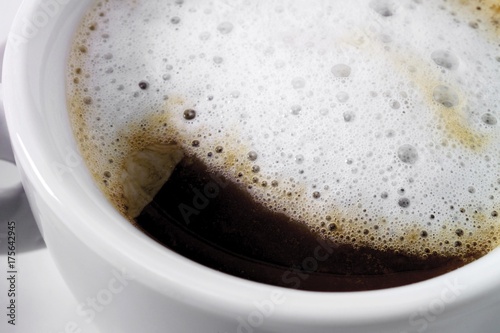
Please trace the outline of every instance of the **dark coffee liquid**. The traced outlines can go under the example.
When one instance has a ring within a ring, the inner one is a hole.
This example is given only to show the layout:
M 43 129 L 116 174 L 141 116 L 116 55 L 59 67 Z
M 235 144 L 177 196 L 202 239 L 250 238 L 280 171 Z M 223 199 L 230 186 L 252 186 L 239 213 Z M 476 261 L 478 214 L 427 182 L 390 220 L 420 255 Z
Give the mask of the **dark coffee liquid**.
M 388 288 L 417 282 L 443 274 L 465 264 L 466 259 L 457 257 L 446 257 L 430 254 L 424 259 L 403 254 L 336 244 L 322 236 L 321 228 L 311 229 L 301 222 L 292 220 L 284 214 L 275 213 L 255 202 L 240 184 L 230 182 L 219 175 L 210 172 L 205 165 L 196 159 L 184 158 L 162 189 L 136 220 L 140 227 L 163 245 L 192 260 L 209 267 L 231 275 L 263 283 L 290 288 L 315 291 L 355 291 Z

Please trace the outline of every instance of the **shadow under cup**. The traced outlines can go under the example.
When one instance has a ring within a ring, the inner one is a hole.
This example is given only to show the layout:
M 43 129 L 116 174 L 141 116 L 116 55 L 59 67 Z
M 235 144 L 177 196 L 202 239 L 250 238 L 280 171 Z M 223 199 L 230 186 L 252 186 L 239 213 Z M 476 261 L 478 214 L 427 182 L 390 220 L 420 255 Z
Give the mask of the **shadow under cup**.
M 416 331 L 437 332 L 469 332 L 473 329 L 486 331 L 499 325 L 496 313 L 500 310 L 500 254 L 497 250 L 457 270 L 429 280 L 401 287 L 368 292 L 320 293 L 280 288 L 245 280 L 215 271 L 191 261 L 165 248 L 134 227 L 115 211 L 95 185 L 78 152 L 68 120 L 65 90 L 67 56 L 74 32 L 91 1 L 68 0 L 32 1 L 24 2 L 14 24 L 7 49 L 4 72 L 4 92 L 8 124 L 17 163 L 22 173 L 23 183 L 36 219 L 51 254 L 65 280 L 79 302 L 96 295 L 110 284 L 111 279 L 126 275 L 123 291 L 114 295 L 113 301 L 93 318 L 103 329 L 124 332 L 164 332 L 167 327 L 174 332 L 208 331 L 233 332 L 361 332 L 412 332 Z

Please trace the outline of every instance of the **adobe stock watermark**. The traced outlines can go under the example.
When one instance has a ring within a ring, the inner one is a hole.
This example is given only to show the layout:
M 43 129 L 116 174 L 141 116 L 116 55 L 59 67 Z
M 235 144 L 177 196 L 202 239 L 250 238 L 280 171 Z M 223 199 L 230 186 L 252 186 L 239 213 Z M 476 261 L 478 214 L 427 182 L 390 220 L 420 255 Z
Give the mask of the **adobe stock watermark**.
M 31 39 L 35 38 L 39 34 L 40 30 L 47 26 L 51 20 L 59 14 L 64 6 L 72 0 L 43 0 L 37 9 L 31 17 L 23 17 L 21 20 L 21 28 L 14 32 L 10 32 L 9 39 L 10 43 L 15 46 L 16 50 L 20 46 L 27 43 Z
M 259 301 L 254 301 L 253 305 L 254 309 L 245 317 L 239 316 L 237 317 L 238 325 L 236 329 L 236 333 L 253 333 L 258 332 L 258 330 L 264 323 L 266 319 L 270 317 L 274 314 L 277 307 L 278 306 L 285 303 L 286 297 L 282 290 L 276 289 L 271 292 L 269 298 Z
M 82 302 L 78 304 L 75 313 L 81 320 L 71 320 L 65 323 L 65 325 L 56 333 L 85 333 L 84 326 L 92 323 L 100 312 L 104 312 L 106 308 L 110 306 L 118 295 L 124 291 L 135 278 L 124 269 L 119 270 L 112 270 L 111 277 L 105 285 L 93 295 L 89 296 Z M 83 319 L 84 323 L 81 322 Z
M 105 308 L 111 304 L 116 296 L 124 291 L 125 289 L 134 278 L 123 269 L 121 271 L 113 270 L 112 273 L 113 277 L 109 279 L 108 283 L 104 288 L 99 290 L 95 295 L 86 298 L 85 302 L 80 303 L 75 311 L 79 316 L 84 317 L 87 323 L 91 323 L 95 318 L 97 313 L 103 312 Z
M 312 255 L 303 259 L 301 263 L 300 267 L 296 267 L 289 270 L 285 272 L 282 276 L 282 282 L 286 284 L 291 288 L 296 289 L 300 288 L 301 284 L 311 276 L 309 275 L 317 271 L 319 267 L 319 263 L 328 260 L 335 249 L 339 248 L 338 244 L 326 240 L 320 237 L 316 238 L 318 245 L 314 249 Z
M 59 181 L 63 181 L 65 175 L 72 172 L 72 169 L 79 167 L 82 164 L 83 160 L 79 153 L 69 147 L 65 148 L 64 160 L 61 162 L 52 162 L 52 166 L 54 169 Z
M 317 271 L 319 267 L 319 263 L 327 260 L 338 246 L 336 243 L 329 242 L 319 237 L 317 239 L 318 244 L 309 257 L 304 258 L 299 267 L 293 268 L 283 273 L 282 278 L 282 282 L 291 288 L 296 289 L 300 288 L 302 283 L 309 278 L 310 274 Z M 286 297 L 283 290 L 277 289 L 273 291 L 268 299 L 254 302 L 254 311 L 250 312 L 246 317 L 239 316 L 236 318 L 238 323 L 236 333 L 251 333 L 258 332 L 258 330 L 265 322 L 269 318 L 275 313 L 276 308 L 286 302 Z
M 467 288 L 467 286 L 460 283 L 456 277 L 452 280 L 450 279 L 446 280 L 444 288 L 441 291 L 434 299 L 429 302 L 427 306 L 421 308 L 411 314 L 408 319 L 410 325 L 413 329 L 410 331 L 403 331 L 399 333 L 417 332 L 422 333 L 426 331 L 429 327 L 429 325 L 437 320 L 441 314 L 443 314 L 448 306 L 456 301 L 463 293 Z
M 210 176 L 211 180 L 204 185 L 202 189 L 193 187 L 192 190 L 193 195 L 191 203 L 179 203 L 178 208 L 186 225 L 190 225 L 190 218 L 194 215 L 199 215 L 202 211 L 208 207 L 211 201 L 219 196 L 221 192 L 221 190 L 228 186 L 229 181 L 224 179 L 220 176 L 213 174 Z

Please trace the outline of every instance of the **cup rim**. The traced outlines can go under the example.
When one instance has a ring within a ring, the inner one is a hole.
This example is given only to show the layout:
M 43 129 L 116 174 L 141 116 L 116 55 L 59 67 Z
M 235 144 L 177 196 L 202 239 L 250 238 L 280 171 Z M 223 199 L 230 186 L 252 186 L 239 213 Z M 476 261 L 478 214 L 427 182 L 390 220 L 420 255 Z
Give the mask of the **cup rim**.
M 11 37 L 8 43 L 4 61 L 3 86 L 7 120 L 16 159 L 28 182 L 65 225 L 82 241 L 92 247 L 110 262 L 124 264 L 146 284 L 162 293 L 170 293 L 175 288 L 175 297 L 190 304 L 196 294 L 196 306 L 210 306 L 212 311 L 249 311 L 254 301 L 267 297 L 274 291 L 279 291 L 286 295 L 286 307 L 278 308 L 273 317 L 277 320 L 286 320 L 290 322 L 307 322 L 342 323 L 382 321 L 392 318 L 407 318 L 409 313 L 427 306 L 441 294 L 448 284 L 457 282 L 467 286 L 466 292 L 448 307 L 446 311 L 452 311 L 463 304 L 476 302 L 499 288 L 500 265 L 496 265 L 500 254 L 499 248 L 473 262 L 451 272 L 428 280 L 400 287 L 370 291 L 352 292 L 310 292 L 277 287 L 246 280 L 215 271 L 183 257 L 163 247 L 128 223 L 122 223 L 126 220 L 107 203 L 97 204 L 91 209 L 80 208 L 75 211 L 71 201 L 73 189 L 57 184 L 57 178 L 51 170 L 48 156 L 42 153 L 50 139 L 40 131 L 35 114 L 39 108 L 31 97 L 39 92 L 33 91 L 33 73 L 29 73 L 32 55 L 42 51 L 38 49 L 41 38 L 50 38 L 52 31 L 50 23 L 38 36 L 13 50 L 14 46 Z M 23 3 L 13 24 L 13 33 L 23 28 L 23 18 L 32 17 L 43 0 L 32 0 Z M 60 3 L 74 3 L 79 0 L 59 0 Z M 101 223 L 105 217 L 113 223 Z M 477 272 L 489 272 L 484 275 Z

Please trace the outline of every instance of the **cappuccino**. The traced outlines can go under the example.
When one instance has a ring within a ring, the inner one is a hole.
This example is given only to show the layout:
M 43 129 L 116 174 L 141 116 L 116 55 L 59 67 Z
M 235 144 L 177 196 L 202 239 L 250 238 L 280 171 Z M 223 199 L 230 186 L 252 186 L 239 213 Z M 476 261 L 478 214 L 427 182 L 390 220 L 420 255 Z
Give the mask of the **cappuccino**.
M 415 282 L 449 271 L 478 258 L 495 248 L 499 242 L 500 132 L 498 127 L 500 86 L 499 7 L 494 1 L 398 1 L 382 0 L 360 1 L 181 1 L 108 1 L 97 1 L 83 19 L 70 52 L 67 89 L 70 119 L 82 154 L 99 187 L 117 209 L 133 223 L 170 248 L 209 267 L 256 281 L 309 290 L 359 290 L 383 288 Z

